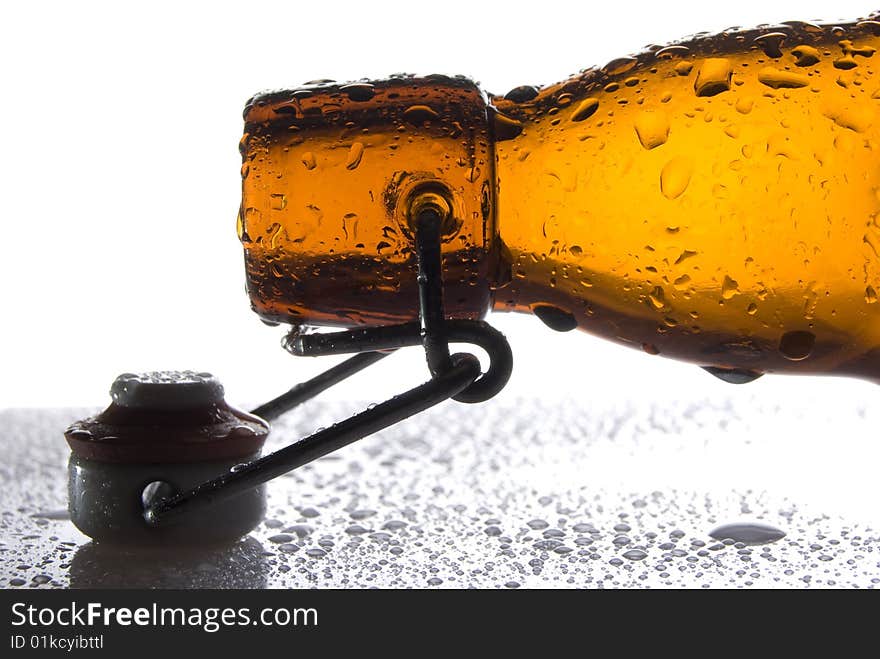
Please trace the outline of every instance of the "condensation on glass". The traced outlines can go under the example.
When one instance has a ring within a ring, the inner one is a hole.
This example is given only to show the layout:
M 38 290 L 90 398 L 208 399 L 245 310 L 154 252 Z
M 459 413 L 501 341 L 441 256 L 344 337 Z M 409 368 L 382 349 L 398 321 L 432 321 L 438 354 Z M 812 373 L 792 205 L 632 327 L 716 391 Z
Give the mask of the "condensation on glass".
M 439 194 L 451 208 L 443 233 L 445 300 L 451 318 L 480 318 L 490 310 L 534 313 L 555 329 L 577 328 L 642 350 L 739 373 L 788 372 L 851 375 L 880 381 L 880 166 L 879 22 L 870 20 L 838 26 L 791 23 L 754 30 L 733 30 L 645 50 L 547 87 L 520 86 L 502 97 L 485 94 L 466 77 L 400 75 L 377 81 L 340 84 L 320 80 L 297 89 L 260 94 L 247 103 L 242 151 L 243 198 L 237 229 L 244 246 L 248 290 L 253 307 L 265 320 L 303 325 L 361 326 L 413 320 L 417 315 L 416 268 L 408 209 L 420 195 Z

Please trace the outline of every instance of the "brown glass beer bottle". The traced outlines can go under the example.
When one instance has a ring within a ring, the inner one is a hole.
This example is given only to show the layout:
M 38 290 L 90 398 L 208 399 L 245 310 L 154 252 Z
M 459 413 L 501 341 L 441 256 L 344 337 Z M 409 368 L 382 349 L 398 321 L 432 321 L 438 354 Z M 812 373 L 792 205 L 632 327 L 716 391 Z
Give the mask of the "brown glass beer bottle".
M 465 77 L 399 75 L 380 81 L 339 84 L 320 80 L 297 89 L 259 94 L 247 103 L 242 151 L 243 198 L 237 229 L 244 245 L 248 290 L 253 307 L 265 320 L 297 324 L 351 326 L 404 322 L 417 318 L 418 298 L 410 209 L 427 198 L 444 208 L 443 243 L 444 297 L 448 317 L 479 318 L 491 310 L 533 312 L 554 329 L 579 329 L 644 350 L 714 368 L 732 380 L 763 372 L 851 375 L 880 381 L 880 77 L 880 23 L 867 20 L 839 26 L 796 23 L 703 36 L 620 59 L 545 88 L 519 87 L 502 97 L 487 95 Z

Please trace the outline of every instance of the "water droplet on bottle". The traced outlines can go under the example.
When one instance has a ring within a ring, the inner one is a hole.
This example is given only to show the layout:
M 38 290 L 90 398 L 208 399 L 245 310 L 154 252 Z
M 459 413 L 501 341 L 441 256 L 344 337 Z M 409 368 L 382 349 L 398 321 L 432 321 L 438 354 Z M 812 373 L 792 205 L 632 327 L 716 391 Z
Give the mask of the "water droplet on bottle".
M 651 305 L 656 310 L 663 310 L 667 305 L 663 288 L 656 285 L 648 295 L 647 298 Z
M 735 296 L 738 292 L 738 283 L 727 275 L 725 275 L 722 285 L 722 298 L 726 300 L 730 299 Z
M 660 179 L 660 186 L 662 194 L 670 200 L 675 199 L 682 195 L 688 186 L 693 172 L 693 165 L 691 160 L 685 156 L 675 156 L 665 164 L 661 172 Z
M 703 62 L 695 80 L 694 88 L 697 96 L 706 97 L 713 96 L 729 90 L 730 88 L 732 73 L 732 67 L 730 61 L 724 58 L 707 58 Z
M 854 68 L 859 65 L 851 55 L 845 55 L 833 61 L 833 66 L 838 69 L 844 70 L 848 70 Z
M 350 100 L 357 102 L 365 102 L 373 98 L 375 94 L 375 90 L 373 85 L 368 83 L 352 83 L 341 87 L 340 91 L 346 94 Z
M 857 133 L 862 133 L 866 131 L 872 122 L 872 117 L 869 112 L 859 111 L 857 108 L 832 104 L 829 102 L 823 107 L 822 112 L 824 116 L 833 121 L 836 125 L 853 131 Z
M 641 144 L 645 149 L 650 150 L 663 144 L 667 141 L 670 129 L 669 119 L 665 113 L 656 111 L 643 111 L 636 117 L 635 124 L 635 130 L 638 138 Z
M 630 57 L 623 57 L 611 61 L 602 68 L 603 72 L 609 75 L 618 75 L 626 72 L 634 68 L 637 63 L 637 59 Z
M 758 80 L 763 84 L 774 89 L 785 88 L 798 88 L 807 86 L 809 83 L 807 76 L 799 73 L 777 69 L 770 67 L 764 67 L 758 73 Z
M 569 312 L 552 305 L 542 305 L 533 306 L 533 311 L 538 318 L 549 328 L 559 332 L 565 332 L 573 330 L 577 327 L 577 322 L 573 314 Z
M 857 56 L 868 58 L 872 56 L 877 49 L 869 46 L 863 47 L 856 46 L 851 40 L 842 40 L 838 43 L 843 52 L 843 56 L 833 61 L 833 66 L 836 68 L 846 70 L 858 67 L 858 62 L 854 59 Z
M 799 67 L 805 67 L 817 64 L 820 60 L 820 55 L 817 49 L 809 45 L 801 44 L 792 49 L 791 53 L 796 58 L 795 65 Z
M 711 366 L 702 366 L 704 370 L 717 378 L 727 383 L 734 384 L 744 384 L 752 382 L 763 375 L 761 372 L 747 369 L 743 369 Z
M 566 107 L 572 103 L 573 97 L 571 93 L 564 93 L 559 95 L 556 101 L 557 106 L 561 108 Z
M 351 146 L 344 166 L 349 170 L 353 170 L 357 168 L 361 162 L 364 152 L 364 144 L 361 142 L 354 142 Z
M 272 193 L 270 196 L 271 209 L 276 210 L 284 210 L 287 205 L 287 198 L 285 194 L 281 193 Z
M 583 100 L 574 110 L 571 115 L 570 120 L 574 122 L 580 122 L 590 117 L 595 113 L 599 106 L 599 100 L 593 97 L 590 97 Z
M 757 37 L 754 41 L 762 50 L 766 56 L 774 59 L 782 57 L 782 53 L 780 47 L 787 35 L 781 32 L 772 32 Z
M 746 97 L 742 97 L 737 100 L 735 107 L 736 111 L 741 114 L 749 114 L 753 107 L 754 103 L 753 99 Z
M 696 256 L 698 252 L 691 250 L 683 250 L 674 263 L 674 264 L 679 265 L 687 259 Z
M 494 112 L 493 124 L 496 141 L 503 141 L 513 139 L 519 135 L 523 129 L 523 125 L 519 122 L 499 112 Z
M 512 89 L 503 97 L 507 100 L 509 100 L 515 103 L 523 103 L 534 99 L 538 95 L 539 91 L 537 87 L 529 85 L 523 85 Z
M 314 170 L 317 164 L 314 154 L 310 151 L 303 153 L 301 159 L 302 163 L 307 170 Z
M 662 48 L 656 51 L 655 56 L 659 59 L 671 59 L 678 56 L 686 56 L 690 53 L 690 49 L 686 46 L 678 44 L 674 44 Z
M 689 75 L 693 69 L 693 62 L 689 61 L 682 61 L 677 63 L 674 67 L 675 72 L 680 76 L 684 77 Z
M 416 126 L 421 126 L 426 122 L 435 120 L 439 118 L 439 114 L 429 106 L 425 105 L 414 105 L 409 107 L 404 111 L 403 116 L 404 120 L 409 123 Z
M 787 359 L 794 361 L 799 361 L 807 358 L 812 352 L 815 342 L 815 336 L 812 332 L 800 330 L 786 332 L 780 339 L 779 348 L 780 353 Z

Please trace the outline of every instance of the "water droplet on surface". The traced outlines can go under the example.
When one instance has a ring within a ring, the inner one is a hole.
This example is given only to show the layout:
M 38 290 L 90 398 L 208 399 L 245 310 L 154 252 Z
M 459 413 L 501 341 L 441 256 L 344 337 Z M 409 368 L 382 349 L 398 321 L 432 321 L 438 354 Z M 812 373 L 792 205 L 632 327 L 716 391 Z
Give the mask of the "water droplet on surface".
M 815 336 L 812 332 L 806 331 L 798 330 L 786 332 L 780 339 L 779 348 L 780 353 L 787 359 L 794 361 L 799 361 L 807 358 L 812 352 L 815 342 Z
M 269 542 L 277 544 L 287 543 L 293 540 L 293 536 L 286 534 L 282 533 L 271 536 L 267 539 Z
M 644 559 L 647 557 L 647 553 L 645 551 L 638 549 L 632 549 L 622 553 L 622 556 L 627 559 L 633 561 L 639 561 Z
M 31 517 L 39 519 L 58 521 L 70 520 L 70 512 L 66 509 L 61 510 L 45 511 L 34 513 Z M 90 438 L 92 433 L 88 433 Z
M 693 165 L 691 160 L 685 156 L 675 156 L 663 167 L 660 177 L 660 186 L 662 194 L 670 200 L 675 199 L 682 195 L 688 186 L 693 172 Z
M 710 537 L 717 540 L 730 539 L 750 545 L 767 544 L 785 537 L 785 532 L 778 528 L 767 524 L 754 522 L 742 522 L 722 525 L 714 529 L 709 533 Z

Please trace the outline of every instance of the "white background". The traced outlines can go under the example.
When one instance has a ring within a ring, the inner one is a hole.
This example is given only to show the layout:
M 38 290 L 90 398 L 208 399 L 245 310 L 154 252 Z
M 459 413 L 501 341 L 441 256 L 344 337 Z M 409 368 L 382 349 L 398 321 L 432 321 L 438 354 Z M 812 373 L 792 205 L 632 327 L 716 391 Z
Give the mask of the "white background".
M 487 90 L 503 93 L 515 85 L 552 83 L 586 67 L 699 31 L 796 19 L 852 20 L 873 10 L 866 2 L 815 0 L 716 3 L 683 1 L 592 3 L 388 2 L 298 2 L 183 3 L 179 1 L 150 3 L 8 2 L 0 12 L 2 239 L 2 340 L 0 344 L 0 407 L 104 405 L 111 379 L 121 371 L 184 368 L 215 371 L 225 383 L 230 401 L 259 402 L 328 365 L 322 360 L 294 359 L 279 348 L 281 330 L 265 327 L 250 310 L 243 289 L 242 253 L 233 228 L 240 195 L 238 142 L 244 101 L 257 90 L 297 85 L 306 79 L 379 77 L 396 71 L 463 73 L 478 79 Z M 876 386 L 848 380 L 769 377 L 739 389 L 717 382 L 699 369 L 612 345 L 581 333 L 555 334 L 528 316 L 493 315 L 490 320 L 509 335 L 517 358 L 514 380 L 502 396 L 530 395 L 572 399 L 588 406 L 593 398 L 688 398 L 754 396 L 780 402 L 804 396 L 874 401 Z M 394 357 L 330 395 L 380 399 L 424 378 L 426 371 L 418 351 Z

